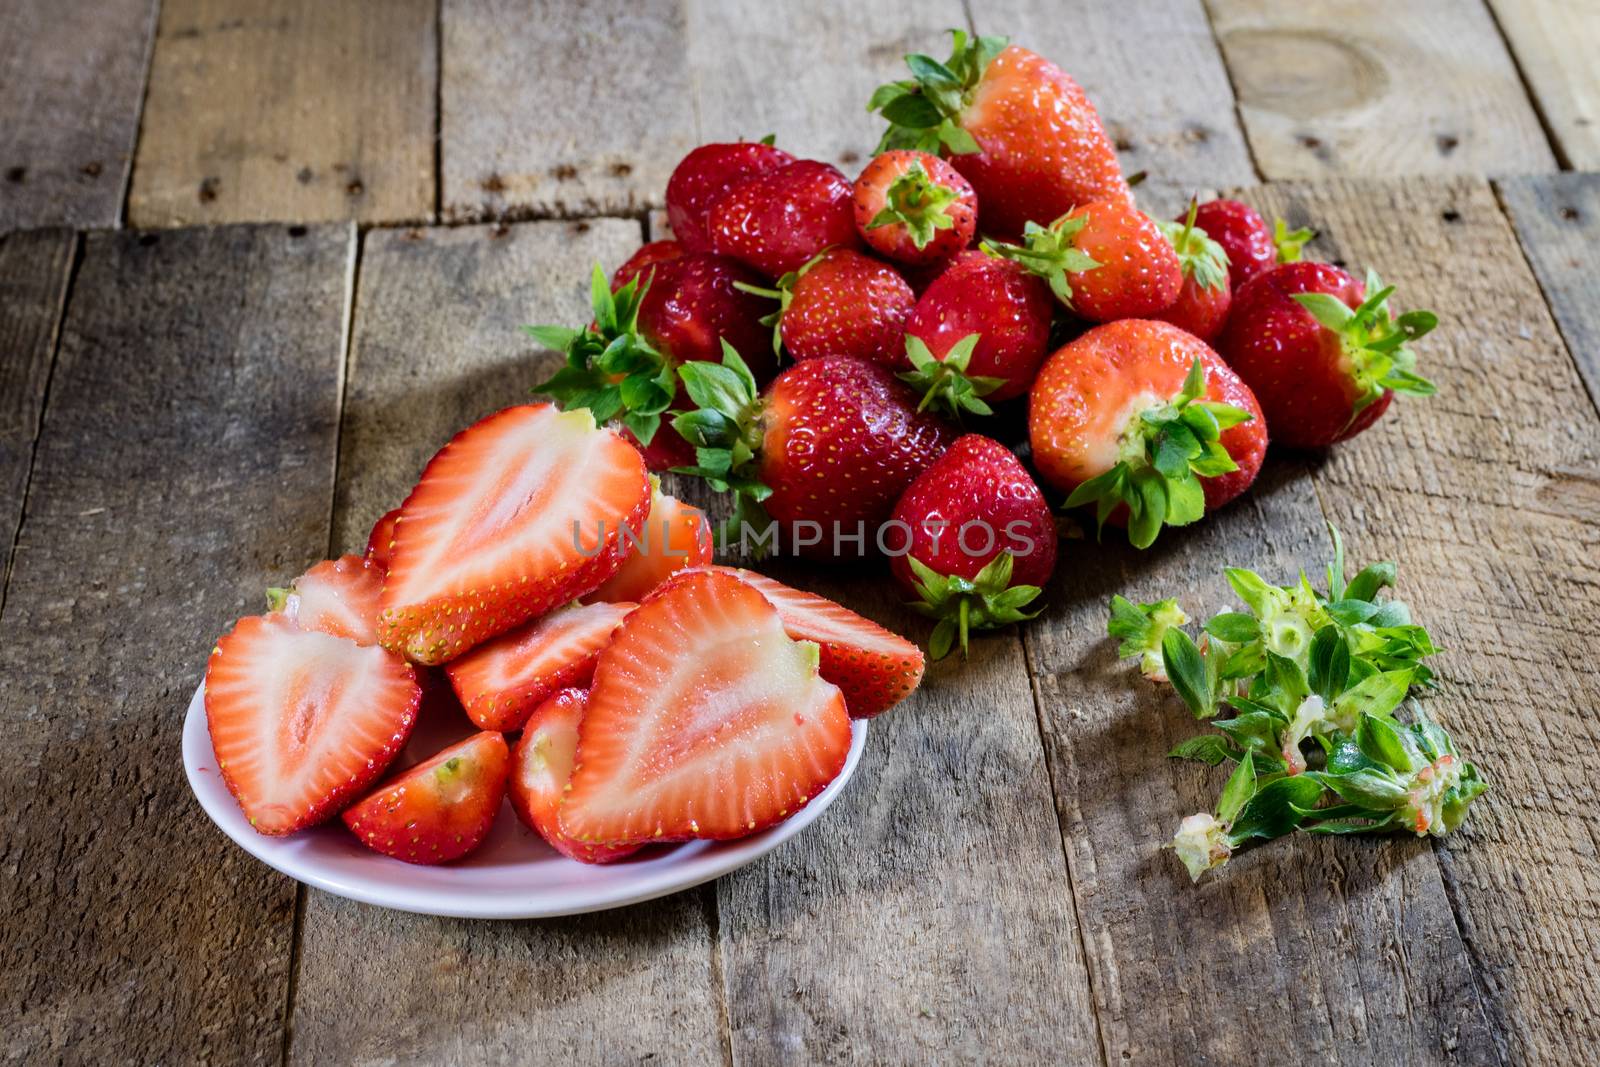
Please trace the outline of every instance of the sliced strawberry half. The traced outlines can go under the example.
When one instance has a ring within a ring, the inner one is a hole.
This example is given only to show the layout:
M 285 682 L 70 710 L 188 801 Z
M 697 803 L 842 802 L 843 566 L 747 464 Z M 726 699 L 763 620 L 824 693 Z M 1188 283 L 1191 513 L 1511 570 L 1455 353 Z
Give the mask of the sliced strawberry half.
M 560 831 L 583 843 L 619 846 L 696 838 L 724 839 L 742 836 L 779 822 L 818 794 L 843 768 L 852 738 L 842 693 L 817 673 L 817 646 L 790 640 L 777 611 L 754 587 L 728 574 L 702 571 L 679 576 L 629 615 L 599 660 L 581 728 L 576 769 L 559 815 Z
M 505 797 L 510 768 L 510 752 L 500 733 L 487 730 L 452 746 L 386 782 L 343 813 L 343 821 L 362 843 L 375 851 L 410 863 L 427 865 L 451 862 L 474 851 L 487 835 Z
M 379 635 L 384 646 L 426 665 L 447 662 L 479 643 L 595 589 L 617 570 L 629 549 L 620 532 L 625 525 L 639 526 L 649 509 L 651 488 L 640 453 L 614 432 L 597 428 L 587 409 L 563 412 L 546 403 L 507 408 L 458 434 L 430 462 L 402 508 L 383 595 Z
M 320 823 L 333 815 L 381 774 L 404 744 L 416 721 L 421 694 L 412 666 L 382 649 L 299 627 L 284 614 L 244 617 L 217 643 L 208 662 L 204 693 L 208 726 L 221 775 L 253 827 L 263 834 L 282 835 Z
M 268 589 L 268 604 L 271 611 L 283 613 L 300 627 L 351 639 L 362 645 L 377 645 L 377 627 L 384 576 L 382 569 L 368 564 L 361 556 L 348 555 L 319 563 L 286 587 Z
M 400 509 L 396 508 L 387 512 L 377 520 L 370 533 L 365 551 L 365 560 L 382 571 L 387 571 L 391 557 L 396 524 L 400 515 Z
M 513 752 L 509 791 L 512 804 L 520 819 L 559 852 L 581 862 L 595 864 L 611 862 L 637 851 L 636 845 L 613 848 L 602 845 L 586 845 L 568 838 L 560 829 L 557 813 L 572 775 L 580 725 L 588 699 L 586 690 L 569 687 L 550 696 L 531 715 Z
M 603 602 L 562 608 L 477 647 L 447 665 L 445 671 L 469 718 L 482 729 L 508 731 L 520 729 L 534 709 L 552 693 L 567 686 L 588 685 L 597 657 L 634 604 Z
M 709 564 L 714 553 L 709 523 L 701 510 L 660 491 L 658 485 L 654 490 L 648 518 L 640 530 L 630 530 L 626 539 L 633 550 L 616 573 L 586 599 L 592 601 L 637 602 L 681 569 Z

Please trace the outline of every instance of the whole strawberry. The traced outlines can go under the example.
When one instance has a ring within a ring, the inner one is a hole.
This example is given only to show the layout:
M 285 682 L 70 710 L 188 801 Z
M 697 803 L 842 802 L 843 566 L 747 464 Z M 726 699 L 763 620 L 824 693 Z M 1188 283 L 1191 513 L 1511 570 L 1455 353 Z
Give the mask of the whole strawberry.
M 830 356 L 846 356 L 878 362 L 892 362 L 902 349 L 906 321 L 917 301 L 909 285 L 891 266 L 851 249 L 833 247 L 779 280 L 775 289 L 743 286 L 745 292 L 780 300 L 780 309 L 761 320 L 774 327 L 773 350 L 781 343 L 795 361 Z
M 1230 285 L 1235 291 L 1252 277 L 1278 263 L 1299 261 L 1303 246 L 1315 235 L 1308 229 L 1288 230 L 1283 220 L 1277 219 L 1273 228 L 1250 206 L 1236 200 L 1218 199 L 1199 205 L 1195 213 L 1194 224 L 1221 246 L 1228 259 Z
M 1415 373 L 1416 357 L 1408 344 L 1435 328 L 1438 318 L 1430 311 L 1411 311 L 1392 319 L 1388 301 L 1394 290 L 1369 272 L 1365 285 L 1337 266 L 1303 261 L 1276 266 L 1254 277 L 1238 291 L 1218 350 L 1257 395 L 1276 441 L 1294 447 L 1323 447 L 1348 438 L 1370 427 L 1389 406 L 1395 393 L 1421 397 L 1434 394 L 1433 384 Z
M 704 477 L 715 490 L 735 492 L 735 520 L 759 537 L 777 519 L 779 543 L 805 554 L 828 559 L 869 553 L 902 490 L 949 446 L 955 434 L 939 418 L 916 411 L 916 396 L 884 367 L 856 359 L 836 357 L 805 360 L 785 370 L 758 394 L 755 380 L 736 352 L 728 347 L 722 364 L 690 363 L 678 369 L 687 390 L 701 408 L 675 418 L 674 427 L 697 447 L 698 465 L 682 472 Z
M 731 188 L 747 179 L 794 162 L 793 156 L 764 141 L 705 144 L 694 149 L 677 165 L 668 181 L 665 196 L 668 219 L 676 238 L 687 251 L 711 251 L 712 245 L 707 218 L 714 203 Z
M 1040 371 L 1030 395 L 1029 432 L 1034 464 L 1045 481 L 1070 494 L 1065 506 L 1096 505 L 1097 523 L 1127 524 L 1131 543 L 1143 549 L 1153 542 L 1162 527 L 1189 524 L 1240 495 L 1256 478 L 1267 446 L 1267 426 L 1252 390 L 1204 342 L 1168 323 L 1145 320 L 1123 320 L 1093 328 L 1052 354 Z
M 862 238 L 877 253 L 909 268 L 944 263 L 971 244 L 976 230 L 979 203 L 969 182 L 952 165 L 933 154 L 908 150 L 892 150 L 876 156 L 861 172 L 853 187 L 855 219 Z
M 626 261 L 614 271 L 611 277 L 610 286 L 613 293 L 648 268 L 660 263 L 681 259 L 688 251 L 682 243 L 676 240 L 659 240 L 645 243 Z
M 1174 304 L 1151 317 L 1174 324 L 1210 344 L 1220 332 L 1227 319 L 1232 297 L 1226 252 L 1195 224 L 1197 209 L 1193 203 L 1185 220 L 1158 224 L 1178 255 L 1183 277 L 1183 283 Z
M 999 37 L 970 37 L 953 30 L 954 49 L 945 64 L 920 54 L 906 57 L 914 78 L 881 86 L 868 104 L 890 122 L 879 149 L 908 148 L 946 155 L 977 192 L 984 233 L 1015 240 L 1030 221 L 1055 219 L 1080 204 L 1102 199 L 1132 199 L 1114 149 L 1095 109 L 1076 82 L 1056 65 Z
M 736 185 L 712 204 L 707 222 L 713 249 L 775 279 L 799 268 L 830 246 L 859 248 L 859 236 L 855 227 L 852 186 L 840 171 L 824 163 L 804 159 L 751 177 Z
M 918 598 L 917 609 L 939 622 L 929 640 L 932 657 L 941 659 L 956 642 L 966 654 L 969 631 L 995 628 L 1033 617 L 1023 609 L 1037 597 L 1054 572 L 1058 541 L 1050 509 L 1029 473 L 1009 450 L 989 437 L 968 433 L 957 440 L 945 453 L 909 485 L 896 504 L 891 522 L 906 542 L 891 549 L 891 569 L 901 585 Z

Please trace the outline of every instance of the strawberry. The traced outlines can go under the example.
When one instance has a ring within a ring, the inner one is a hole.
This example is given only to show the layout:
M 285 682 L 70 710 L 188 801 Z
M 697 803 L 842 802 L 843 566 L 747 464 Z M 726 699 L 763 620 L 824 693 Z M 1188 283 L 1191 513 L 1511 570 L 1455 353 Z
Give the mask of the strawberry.
M 348 555 L 319 563 L 284 588 L 267 589 L 269 611 L 282 613 L 299 627 L 350 639 L 361 645 L 377 644 L 377 624 L 385 571 L 367 563 L 361 556 Z
M 794 360 L 843 355 L 878 362 L 892 361 L 902 347 L 906 320 L 917 301 L 909 285 L 891 266 L 849 248 L 831 248 L 780 279 L 774 289 L 747 287 L 745 291 L 780 301 L 780 309 L 761 321 L 774 326 L 773 345 L 776 352 L 780 341 Z
M 829 599 L 793 588 L 754 571 L 724 567 L 710 568 L 736 577 L 757 589 L 778 610 L 786 633 L 792 640 L 812 642 L 820 647 L 819 671 L 824 679 L 841 688 L 851 718 L 868 718 L 883 713 L 915 690 L 922 677 L 925 659 L 916 645 Z
M 775 279 L 796 270 L 830 246 L 857 248 L 860 243 L 854 220 L 852 186 L 838 169 L 818 161 L 800 160 L 750 178 L 733 187 L 713 204 L 707 221 L 713 249 Z
M 1271 229 L 1253 208 L 1237 200 L 1219 199 L 1199 205 L 1195 215 L 1195 225 L 1220 245 L 1228 259 L 1230 287 L 1236 291 L 1252 277 L 1277 263 L 1300 261 L 1302 247 L 1314 237 L 1314 232 L 1306 228 L 1288 232 L 1285 222 L 1279 218 Z
M 877 155 L 861 172 L 852 189 L 856 225 L 864 241 L 877 253 L 902 265 L 914 267 L 944 263 L 971 244 L 976 230 L 978 202 L 970 184 L 953 166 L 936 155 L 908 150 L 894 150 Z
M 581 722 L 588 701 L 585 689 L 567 688 L 550 695 L 530 716 L 512 754 L 509 792 L 512 805 L 522 822 L 562 854 L 581 862 L 594 864 L 611 862 L 637 851 L 637 845 L 612 848 L 602 845 L 586 845 L 572 839 L 561 831 L 557 813 L 572 775 Z
M 1058 540 L 1051 511 L 1036 484 L 1014 454 L 993 439 L 977 434 L 965 434 L 907 487 L 895 507 L 892 521 L 903 531 L 902 551 L 891 554 L 891 570 L 902 586 L 918 598 L 917 609 L 939 621 L 929 641 L 931 656 L 941 659 L 957 640 L 965 655 L 969 630 L 993 629 L 1034 617 L 1023 609 L 1038 596 L 1054 572 Z
M 1292 447 L 1320 448 L 1356 435 L 1374 423 L 1387 409 L 1395 393 L 1418 397 L 1433 396 L 1435 386 L 1415 373 L 1416 357 L 1408 344 L 1435 328 L 1437 317 L 1429 311 L 1410 311 L 1393 319 L 1387 302 L 1394 291 L 1369 272 L 1365 286 L 1339 267 L 1301 261 L 1277 266 L 1253 277 L 1239 291 L 1218 349 L 1259 398 L 1275 440 Z
M 391 555 L 395 528 L 400 512 L 400 508 L 394 508 L 379 518 L 370 531 L 365 551 L 365 560 L 381 572 L 387 571 Z
M 985 250 L 1020 263 L 1048 281 L 1059 300 L 1078 315 L 1096 322 L 1153 316 L 1173 305 L 1184 283 L 1179 255 L 1155 221 L 1123 199 L 1087 203 L 1045 226 L 1031 222 L 1026 225 L 1022 245 L 986 242 Z
M 465 739 L 386 782 L 343 813 L 344 822 L 359 841 L 375 851 L 414 864 L 430 865 L 455 861 L 474 851 L 487 835 L 505 797 L 511 757 L 503 735 L 488 730 Z
M 598 662 L 580 730 L 576 767 L 558 817 L 561 832 L 583 843 L 622 846 L 697 838 L 723 839 L 744 836 L 779 822 L 818 794 L 843 769 L 852 739 L 843 694 L 817 674 L 818 647 L 787 638 L 779 612 L 753 587 L 727 574 L 698 571 L 676 577 L 630 614 Z
M 660 491 L 659 483 L 653 483 L 652 501 L 647 520 L 640 530 L 626 530 L 623 537 L 633 549 L 618 571 L 601 586 L 584 599 L 589 602 L 636 602 L 680 569 L 710 564 L 714 552 L 708 519 L 701 510 Z
M 457 435 L 430 461 L 402 509 L 381 602 L 380 639 L 384 646 L 426 665 L 446 662 L 477 644 L 597 588 L 619 568 L 628 551 L 621 529 L 644 521 L 652 490 L 639 452 L 613 432 L 597 428 L 588 411 L 560 412 L 548 403 L 513 407 L 487 417 Z
M 1178 255 L 1183 277 L 1183 284 L 1174 303 L 1151 317 L 1172 323 L 1210 344 L 1220 332 L 1226 321 L 1232 298 L 1227 256 L 1220 245 L 1195 224 L 1197 208 L 1192 201 L 1190 211 L 1184 220 L 1157 224 Z
M 208 727 L 222 778 L 256 831 L 271 835 L 287 834 L 328 820 L 379 776 L 403 746 L 416 721 L 421 694 L 412 666 L 381 649 L 297 626 L 283 614 L 241 618 L 230 633 L 219 640 L 208 662 L 204 689 Z
M 677 240 L 689 251 L 710 251 L 712 246 L 707 216 L 715 202 L 736 185 L 751 177 L 771 171 L 795 161 L 793 156 L 763 141 L 707 144 L 694 149 L 677 165 L 669 179 L 665 194 L 668 219 Z
M 804 360 L 787 369 L 758 395 L 754 379 L 731 347 L 720 364 L 692 363 L 679 368 L 687 390 L 701 409 L 678 417 L 673 425 L 698 448 L 698 465 L 683 471 L 706 479 L 717 492 L 735 491 L 735 523 L 758 535 L 757 550 L 769 534 L 778 549 L 786 527 L 795 550 L 825 559 L 839 558 L 847 541 L 861 555 L 903 488 L 947 447 L 953 436 L 948 426 L 932 415 L 916 412 L 914 394 L 881 365 L 843 357 Z M 772 519 L 785 526 L 769 530 Z
M 468 717 L 483 730 L 511 731 L 519 729 L 534 709 L 551 693 L 568 686 L 588 684 L 597 657 L 634 603 L 598 603 L 563 607 L 481 645 L 449 663 L 444 670 Z
M 911 369 L 901 375 L 923 397 L 922 406 L 932 405 L 955 416 L 966 410 L 982 416 L 993 413 L 988 402 L 1010 399 L 1026 391 L 1048 351 L 1054 303 L 1047 284 L 1016 263 L 974 250 L 961 253 L 923 292 L 906 326 L 906 357 L 900 364 Z
M 1078 205 L 1109 198 L 1131 203 L 1131 192 L 1097 112 L 1074 80 L 1054 64 L 999 37 L 969 37 L 953 30 L 954 50 L 945 64 L 919 54 L 906 57 L 914 78 L 879 87 L 868 104 L 891 123 L 879 147 L 943 152 L 977 192 L 983 232 L 1009 240 L 1021 235 L 1027 222 L 1055 219 Z
M 1094 328 L 1052 354 L 1041 370 L 1030 396 L 1029 430 L 1035 467 L 1046 481 L 1069 494 L 1066 507 L 1097 503 L 1097 522 L 1126 522 L 1133 545 L 1142 548 L 1151 544 L 1163 526 L 1185 525 L 1238 496 L 1255 480 L 1267 445 L 1267 427 L 1253 393 L 1205 343 L 1168 323 L 1145 320 L 1124 320 Z
M 669 262 L 683 258 L 688 251 L 681 242 L 674 240 L 660 240 L 645 243 L 627 260 L 613 272 L 610 282 L 611 291 L 615 292 L 638 275 L 657 264 Z

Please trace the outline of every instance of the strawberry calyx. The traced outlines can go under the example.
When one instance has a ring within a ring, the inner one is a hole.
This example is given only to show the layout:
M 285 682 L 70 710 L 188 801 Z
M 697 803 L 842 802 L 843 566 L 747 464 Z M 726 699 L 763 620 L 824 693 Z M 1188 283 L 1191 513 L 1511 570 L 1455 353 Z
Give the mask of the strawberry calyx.
M 1158 221 L 1157 226 L 1175 248 L 1184 278 L 1193 278 L 1200 287 L 1213 290 L 1221 288 L 1228 281 L 1230 261 L 1223 247 L 1195 224 L 1199 201 L 1191 199 L 1186 219 L 1182 222 Z
M 969 655 L 969 632 L 990 630 L 1035 618 L 1042 610 L 1042 606 L 1031 611 L 1023 610 L 1042 593 L 1038 586 L 1011 584 L 1015 557 L 1002 551 L 972 578 L 939 574 L 912 555 L 907 556 L 919 599 L 908 604 L 918 612 L 937 621 L 928 643 L 929 655 L 935 660 L 943 658 L 958 643 L 964 659 Z
M 1415 373 L 1417 357 L 1408 344 L 1435 329 L 1438 319 L 1432 311 L 1414 310 L 1392 318 L 1387 302 L 1395 290 L 1393 286 L 1385 286 L 1374 271 L 1367 272 L 1365 300 L 1353 310 L 1332 294 L 1313 292 L 1293 294 L 1293 299 L 1308 311 L 1320 325 L 1337 336 L 1358 394 L 1352 405 L 1351 420 L 1389 391 L 1415 397 L 1433 396 L 1437 390 L 1433 383 Z
M 1305 227 L 1290 231 L 1282 218 L 1275 218 L 1273 240 L 1277 252 L 1276 261 L 1281 264 L 1302 261 L 1304 246 L 1316 237 L 1316 231 Z
M 961 198 L 958 190 L 933 180 L 919 159 L 915 161 L 889 185 L 885 192 L 885 206 L 866 224 L 869 230 L 892 225 L 903 225 L 914 247 L 920 251 L 934 239 L 937 230 L 954 228 L 954 222 L 947 209 Z
M 1117 506 L 1127 505 L 1129 541 L 1137 548 L 1147 548 L 1165 526 L 1188 525 L 1204 515 L 1204 493 L 1199 478 L 1219 476 L 1239 468 L 1220 441 L 1221 432 L 1254 418 L 1249 412 L 1234 406 L 1200 399 L 1205 390 L 1205 371 L 1198 358 L 1192 365 L 1180 392 L 1167 403 L 1153 405 L 1130 419 L 1121 434 L 1118 463 L 1105 472 L 1080 484 L 1069 496 L 1063 507 L 1070 508 L 1095 503 L 1098 533 Z
M 952 346 L 942 360 L 934 357 L 922 339 L 908 333 L 905 339 L 906 353 L 913 366 L 912 370 L 899 373 L 898 377 L 912 386 L 921 396 L 917 409 L 920 413 L 931 406 L 958 419 L 963 411 L 985 416 L 993 414 L 992 408 L 981 398 L 1003 386 L 1007 380 L 1001 377 L 969 375 L 967 371 L 974 351 L 981 337 L 978 333 L 969 334 Z
M 1024 227 L 1022 245 L 986 239 L 981 246 L 987 254 L 1016 262 L 1034 274 L 1046 280 L 1055 296 L 1068 308 L 1072 308 L 1072 291 L 1070 275 L 1098 268 L 1101 264 L 1075 246 L 1075 240 L 1088 221 L 1086 214 L 1064 215 L 1044 227 L 1030 220 Z
M 877 154 L 890 149 L 913 149 L 930 153 L 972 154 L 982 151 L 975 139 L 960 125 L 960 117 L 989 64 L 1008 46 L 1008 38 L 996 36 L 970 36 L 962 30 L 952 30 L 953 46 L 950 57 L 943 63 L 923 54 L 911 54 L 904 57 L 913 77 L 879 86 L 868 101 L 867 110 L 879 112 L 890 124 L 876 150 Z
M 751 295 L 779 301 L 779 308 L 757 320 L 761 325 L 771 327 L 773 331 L 773 353 L 782 358 L 782 346 L 781 325 L 783 316 L 789 309 L 794 298 L 794 288 L 799 279 L 807 273 L 835 247 L 829 245 L 797 269 L 783 274 L 772 287 L 763 287 L 740 281 L 733 282 L 734 288 Z
M 643 282 L 636 276 L 613 293 L 601 267 L 596 263 L 591 280 L 592 325 L 580 330 L 550 325 L 525 326 L 522 330 L 540 343 L 565 355 L 566 365 L 531 390 L 551 397 L 564 411 L 582 407 L 591 411 L 597 425 L 619 419 L 643 445 L 649 445 L 659 427 L 662 415 L 675 400 L 677 380 L 672 363 L 638 331 L 637 318 L 649 286 L 649 270 Z
M 761 419 L 765 406 L 752 373 L 732 345 L 724 340 L 722 364 L 690 360 L 676 369 L 696 409 L 675 416 L 671 426 L 696 449 L 696 463 L 692 466 L 673 468 L 673 472 L 702 478 L 716 491 L 734 495 L 734 514 L 720 524 L 717 534 L 718 547 L 726 546 L 743 524 L 763 531 L 773 522 L 762 504 L 773 491 L 759 479 L 760 448 L 763 434 Z

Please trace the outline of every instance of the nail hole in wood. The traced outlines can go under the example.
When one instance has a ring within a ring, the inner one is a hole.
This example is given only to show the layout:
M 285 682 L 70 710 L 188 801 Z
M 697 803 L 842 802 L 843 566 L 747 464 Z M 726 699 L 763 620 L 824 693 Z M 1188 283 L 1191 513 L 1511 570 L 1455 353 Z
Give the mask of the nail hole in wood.
M 1442 220 L 1448 223 L 1454 223 L 1460 221 L 1461 216 L 1459 212 L 1454 209 L 1446 209 L 1441 214 Z
M 153 246 L 159 242 L 159 235 L 146 233 L 138 238 L 138 243 L 140 246 L 147 247 Z
M 15 183 L 21 183 L 25 180 L 27 171 L 25 166 L 14 166 L 9 168 L 5 172 L 5 177 L 8 182 Z
M 305 236 L 308 231 L 306 226 L 302 225 L 293 225 L 288 228 L 287 233 L 292 238 L 297 238 Z
M 1560 211 L 1560 215 L 1564 220 L 1573 222 L 1580 221 L 1582 217 L 1581 212 L 1577 208 L 1570 206 L 1565 206 Z

